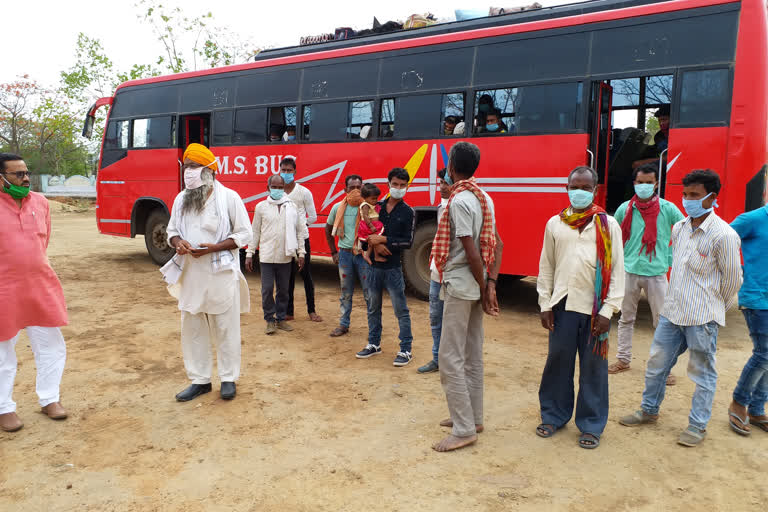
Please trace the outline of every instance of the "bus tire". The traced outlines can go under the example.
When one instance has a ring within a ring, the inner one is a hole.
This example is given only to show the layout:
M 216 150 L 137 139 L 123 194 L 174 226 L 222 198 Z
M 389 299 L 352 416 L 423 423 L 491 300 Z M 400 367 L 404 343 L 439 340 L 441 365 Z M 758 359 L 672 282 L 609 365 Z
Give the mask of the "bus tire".
M 437 227 L 434 222 L 425 222 L 417 225 L 414 234 L 413 243 L 411 249 L 404 251 L 402 259 L 402 265 L 406 286 L 410 292 L 420 299 L 424 300 L 428 300 L 429 296 L 430 278 L 430 259 L 432 244 L 436 231 Z
M 170 260 L 173 256 L 175 251 L 167 242 L 167 227 L 169 220 L 169 215 L 160 209 L 155 209 L 148 215 L 144 233 L 146 247 L 150 257 L 157 264 L 162 266 Z

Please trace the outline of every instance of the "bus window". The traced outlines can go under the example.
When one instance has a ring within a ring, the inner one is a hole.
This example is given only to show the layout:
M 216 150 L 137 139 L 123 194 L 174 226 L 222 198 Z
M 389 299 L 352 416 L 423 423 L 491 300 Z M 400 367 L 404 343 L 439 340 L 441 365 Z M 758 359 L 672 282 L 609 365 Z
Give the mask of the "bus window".
M 398 97 L 395 102 L 395 115 L 398 126 L 395 136 L 399 138 L 430 138 L 435 137 L 442 133 L 441 125 L 440 110 L 442 95 L 429 95 L 407 96 Z
M 459 135 L 463 135 L 464 119 L 464 108 L 465 100 L 464 93 L 451 93 L 442 95 L 442 103 L 441 116 L 442 120 L 441 133 L 446 136 Z
M 272 142 L 288 141 L 288 127 L 293 127 L 294 133 L 295 134 L 296 121 L 297 117 L 297 106 L 287 106 L 285 107 L 273 107 L 269 109 L 269 135 L 268 140 Z
M 509 124 L 510 130 L 519 133 L 561 133 L 575 130 L 577 126 L 577 119 L 582 96 L 582 84 L 578 82 L 546 85 L 530 86 L 518 88 L 515 103 L 515 124 Z
M 311 119 L 311 105 L 307 105 L 303 107 L 303 112 L 302 116 L 303 122 L 303 134 L 302 136 L 303 140 L 309 140 Z
M 251 109 L 243 109 L 237 110 L 235 117 L 234 136 L 234 144 L 250 144 L 263 143 L 267 138 L 267 108 L 253 108 Z
M 105 147 L 109 149 L 127 149 L 129 146 L 129 131 L 130 121 L 126 120 L 121 121 L 111 121 L 108 126 L 105 143 Z
M 391 98 L 389 99 L 385 99 L 381 101 L 381 111 L 380 128 L 379 137 L 392 137 L 394 134 L 395 108 L 395 100 Z
M 348 102 L 336 102 L 332 103 L 322 103 L 311 105 L 311 115 L 309 117 L 310 124 L 309 137 L 314 142 L 325 142 L 342 141 L 347 138 L 347 126 L 349 114 L 348 112 L 349 108 Z M 309 106 L 306 106 L 305 111 Z
M 133 120 L 133 133 L 132 148 L 164 148 L 171 147 L 171 123 L 172 118 L 169 116 L 158 117 Z
M 354 139 L 367 139 L 370 133 L 370 128 L 373 123 L 373 115 L 374 101 L 357 101 L 355 102 L 349 102 L 348 118 L 346 132 L 347 138 Z
M 478 91 L 475 100 L 475 121 L 474 132 L 479 134 L 504 133 L 512 133 L 516 131 L 514 120 L 518 107 L 518 88 L 505 88 L 502 89 Z M 492 117 L 490 124 L 488 118 L 490 113 Z
M 221 145 L 227 145 L 232 143 L 233 127 L 233 114 L 231 110 L 215 111 L 213 118 L 212 141 L 212 145 L 216 146 Z
M 678 125 L 699 125 L 707 123 L 718 123 L 727 124 L 730 113 L 730 71 L 726 69 L 686 71 L 682 73 L 682 81 L 679 120 Z

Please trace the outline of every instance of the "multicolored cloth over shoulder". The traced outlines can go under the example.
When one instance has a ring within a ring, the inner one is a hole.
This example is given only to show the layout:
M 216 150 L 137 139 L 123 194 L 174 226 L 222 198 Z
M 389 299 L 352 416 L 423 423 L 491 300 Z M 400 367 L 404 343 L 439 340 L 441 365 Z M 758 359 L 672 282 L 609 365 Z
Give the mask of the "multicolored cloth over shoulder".
M 450 217 L 449 212 L 454 197 L 461 192 L 466 191 L 472 192 L 480 202 L 483 215 L 483 221 L 480 236 L 480 249 L 482 261 L 489 273 L 495 258 L 496 238 L 492 212 L 485 195 L 476 182 L 475 178 L 459 181 L 453 185 L 451 195 L 438 225 L 438 229 L 433 242 L 431 257 L 435 264 L 441 277 L 449 255 L 450 243 Z
M 564 209 L 560 214 L 560 219 L 572 229 L 580 229 L 586 226 L 594 219 L 596 231 L 596 244 L 597 254 L 594 299 L 592 318 L 592 328 L 594 329 L 599 312 L 603 305 L 609 291 L 612 267 L 612 242 L 607 214 L 603 208 L 593 204 L 589 210 L 579 213 L 569 213 L 569 208 Z M 595 343 L 592 351 L 607 360 L 608 344 L 608 333 L 604 333 L 595 339 L 591 334 L 591 340 Z

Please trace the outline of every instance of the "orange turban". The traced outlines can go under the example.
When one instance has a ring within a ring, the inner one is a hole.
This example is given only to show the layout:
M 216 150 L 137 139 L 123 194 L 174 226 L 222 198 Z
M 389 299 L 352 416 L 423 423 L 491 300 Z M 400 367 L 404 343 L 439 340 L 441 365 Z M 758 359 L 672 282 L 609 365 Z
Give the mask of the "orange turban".
M 206 166 L 218 172 L 218 165 L 213 154 L 206 146 L 196 143 L 191 143 L 184 152 L 182 160 L 189 159 L 201 165 Z

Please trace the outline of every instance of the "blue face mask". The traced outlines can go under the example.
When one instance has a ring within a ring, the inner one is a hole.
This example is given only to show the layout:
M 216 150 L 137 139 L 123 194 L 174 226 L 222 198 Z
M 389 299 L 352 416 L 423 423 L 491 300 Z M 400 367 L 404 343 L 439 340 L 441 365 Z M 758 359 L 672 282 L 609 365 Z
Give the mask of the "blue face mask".
M 284 190 L 282 189 L 274 189 L 270 188 L 270 192 L 269 193 L 270 197 L 274 200 L 279 200 L 283 198 L 284 196 Z
M 287 138 L 287 140 L 292 141 L 296 139 L 296 136 L 294 135 L 288 135 Z
M 648 199 L 654 195 L 655 191 L 655 184 L 635 184 L 634 189 L 637 196 L 641 199 Z
M 293 183 L 294 179 L 294 173 L 280 173 L 280 175 L 284 181 L 286 185 Z
M 712 207 L 705 209 L 702 205 L 703 201 L 710 197 L 713 193 L 709 193 L 708 195 L 701 199 L 695 200 L 683 199 L 683 206 L 687 214 L 692 218 L 698 218 L 709 213 L 713 211 L 714 207 L 718 207 L 716 200 L 713 203 Z
M 583 190 L 578 189 L 574 190 L 568 190 L 569 199 L 572 207 L 576 209 L 582 209 L 586 208 L 591 205 L 594 200 L 594 194 L 595 193 Z
M 486 130 L 490 132 L 494 132 L 498 130 L 499 129 L 499 125 L 496 123 L 492 124 L 486 124 Z
M 453 180 L 448 172 L 445 173 L 444 181 L 445 181 L 447 185 L 451 186 L 454 184 Z

